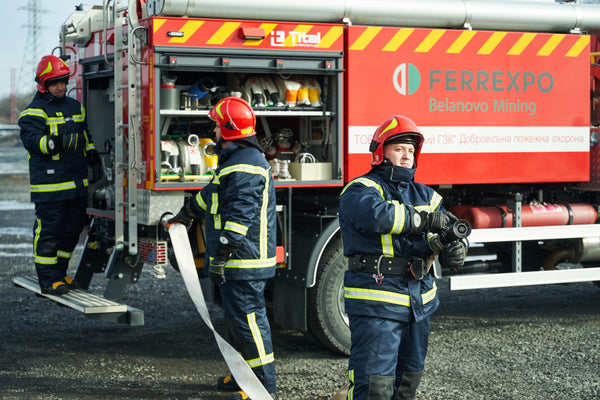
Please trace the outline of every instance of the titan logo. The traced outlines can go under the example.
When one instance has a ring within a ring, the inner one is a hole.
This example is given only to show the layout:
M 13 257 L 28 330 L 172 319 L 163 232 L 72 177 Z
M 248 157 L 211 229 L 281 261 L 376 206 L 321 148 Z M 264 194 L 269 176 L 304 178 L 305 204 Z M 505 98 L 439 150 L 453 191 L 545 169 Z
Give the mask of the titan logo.
M 394 71 L 393 76 L 393 80 L 394 88 L 402 95 L 411 95 L 417 91 L 421 83 L 421 76 L 419 70 L 413 64 L 405 63 L 401 63 Z

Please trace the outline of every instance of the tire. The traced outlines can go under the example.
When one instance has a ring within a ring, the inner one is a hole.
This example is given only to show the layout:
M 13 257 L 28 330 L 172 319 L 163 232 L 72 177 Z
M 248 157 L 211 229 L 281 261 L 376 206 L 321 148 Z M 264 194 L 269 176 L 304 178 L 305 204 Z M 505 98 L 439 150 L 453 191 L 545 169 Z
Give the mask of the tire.
M 309 330 L 319 341 L 334 351 L 344 355 L 349 355 L 351 342 L 347 315 L 344 309 L 343 286 L 344 274 L 347 269 L 347 262 L 342 250 L 341 241 L 339 239 L 332 242 L 319 264 L 314 287 L 308 289 L 307 310 Z

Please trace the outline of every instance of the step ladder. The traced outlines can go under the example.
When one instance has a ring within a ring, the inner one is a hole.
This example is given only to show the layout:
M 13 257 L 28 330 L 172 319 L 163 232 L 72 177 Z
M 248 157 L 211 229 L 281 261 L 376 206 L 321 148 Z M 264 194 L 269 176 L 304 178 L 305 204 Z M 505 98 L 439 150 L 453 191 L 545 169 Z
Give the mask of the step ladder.
M 17 286 L 22 287 L 31 291 L 40 296 L 45 297 L 65 306 L 81 312 L 87 317 L 108 322 L 116 322 L 129 324 L 131 326 L 140 326 L 144 325 L 144 312 L 136 308 L 110 300 L 100 296 L 81 289 L 75 289 L 66 294 L 60 295 L 42 294 L 37 278 L 33 277 L 13 277 L 13 283 Z
M 141 104 L 138 91 L 141 84 L 141 78 L 139 65 L 148 63 L 139 61 L 142 42 L 146 42 L 146 28 L 140 25 L 137 16 L 137 9 L 129 10 L 130 5 L 135 6 L 135 1 L 123 0 L 113 0 L 114 42 L 114 61 L 113 65 L 114 81 L 115 139 L 114 143 L 115 149 L 115 244 L 117 249 L 121 251 L 127 250 L 132 255 L 137 255 L 138 190 L 137 186 L 143 172 L 143 162 L 141 154 Z M 128 233 L 125 237 L 125 220 L 128 221 Z M 109 13 L 108 5 L 106 1 L 104 11 L 105 15 Z M 104 52 L 105 60 L 110 64 L 105 46 Z M 108 26 L 104 25 L 104 35 L 106 38 Z M 124 117 L 123 112 L 127 105 L 128 115 Z M 124 73 L 127 69 L 127 81 L 124 80 Z M 122 32 L 125 25 L 128 31 Z

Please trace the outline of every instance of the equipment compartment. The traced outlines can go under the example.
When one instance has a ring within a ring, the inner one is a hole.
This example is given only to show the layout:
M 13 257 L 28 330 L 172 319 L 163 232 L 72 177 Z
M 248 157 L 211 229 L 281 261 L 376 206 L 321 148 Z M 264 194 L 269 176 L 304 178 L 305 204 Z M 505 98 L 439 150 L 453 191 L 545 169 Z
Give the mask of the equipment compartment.
M 312 184 L 341 184 L 341 106 L 337 101 L 341 89 L 341 61 L 334 57 L 301 57 L 281 59 L 273 57 L 252 58 L 228 56 L 161 53 L 155 66 L 155 114 L 157 161 L 155 172 L 156 187 L 180 187 L 201 186 L 210 180 L 217 161 L 212 149 L 214 142 L 213 122 L 207 116 L 210 109 L 221 99 L 228 96 L 240 97 L 251 103 L 257 118 L 257 137 L 271 165 L 277 186 L 288 186 Z

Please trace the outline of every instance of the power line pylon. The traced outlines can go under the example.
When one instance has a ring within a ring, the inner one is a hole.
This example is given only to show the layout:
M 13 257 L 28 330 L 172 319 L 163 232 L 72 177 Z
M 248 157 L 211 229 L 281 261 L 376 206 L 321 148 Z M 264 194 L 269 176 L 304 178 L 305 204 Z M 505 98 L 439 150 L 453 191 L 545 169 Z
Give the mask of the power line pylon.
M 41 14 L 49 12 L 41 8 L 41 1 L 37 0 L 28 0 L 27 5 L 18 8 L 21 10 L 26 10 L 28 14 L 27 24 L 22 25 L 28 32 L 22 59 L 18 82 L 20 88 L 28 88 L 30 83 L 35 75 L 35 70 L 38 62 L 41 58 L 41 40 L 44 27 L 41 22 Z

